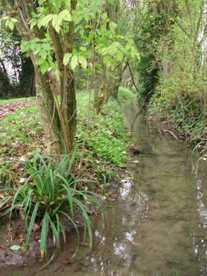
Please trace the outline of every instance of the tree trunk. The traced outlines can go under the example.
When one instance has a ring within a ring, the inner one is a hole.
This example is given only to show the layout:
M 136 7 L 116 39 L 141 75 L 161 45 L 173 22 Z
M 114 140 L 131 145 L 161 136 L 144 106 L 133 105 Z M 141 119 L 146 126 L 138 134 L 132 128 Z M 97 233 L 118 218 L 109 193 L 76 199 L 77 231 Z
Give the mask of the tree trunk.
M 39 97 L 38 96 L 41 109 L 43 121 L 45 128 L 45 132 L 49 142 L 48 147 L 48 151 L 51 153 L 60 154 L 71 153 L 73 147 L 74 139 L 76 131 L 76 104 L 75 85 L 73 76 L 72 72 L 67 72 L 67 79 L 65 83 L 65 90 L 66 92 L 61 104 L 59 101 L 59 96 L 57 92 L 59 84 L 58 80 L 50 73 L 42 74 L 37 66 L 33 55 L 32 59 L 35 66 L 36 84 L 37 89 Z
M 97 79 L 96 80 L 96 84 L 97 84 L 95 89 L 94 96 L 94 107 L 96 111 L 97 114 L 99 114 L 104 105 L 105 104 L 107 103 L 109 96 L 109 90 L 108 82 L 106 74 L 105 68 L 104 66 L 104 69 L 100 74 L 96 74 Z
M 120 85 L 122 81 L 122 75 L 123 73 L 122 64 L 121 64 L 112 72 L 111 73 L 112 80 L 111 77 L 108 81 L 109 85 L 110 96 L 115 99 L 117 100 L 118 98 L 118 94 Z
M 50 22 L 47 31 L 36 26 L 31 31 L 30 24 L 33 14 L 37 8 L 32 1 L 21 0 L 16 0 L 15 3 L 3 2 L 5 9 L 9 12 L 13 11 L 18 21 L 18 31 L 22 38 L 27 41 L 31 41 L 35 39 L 41 40 L 48 36 L 50 36 L 53 54 L 52 55 L 53 62 L 57 65 L 56 71 L 49 70 L 43 74 L 39 65 L 37 54 L 31 51 L 29 54 L 34 66 L 36 79 L 37 90 L 39 95 L 45 130 L 50 142 L 50 152 L 58 154 L 70 154 L 73 148 L 74 139 L 76 130 L 76 100 L 74 74 L 68 65 L 64 64 L 63 60 L 66 53 L 72 53 L 75 36 L 74 22 L 70 21 L 65 29 L 58 32 Z M 75 9 L 77 4 L 77 0 L 70 0 L 71 15 Z M 48 2 L 48 4 L 49 11 L 52 7 Z

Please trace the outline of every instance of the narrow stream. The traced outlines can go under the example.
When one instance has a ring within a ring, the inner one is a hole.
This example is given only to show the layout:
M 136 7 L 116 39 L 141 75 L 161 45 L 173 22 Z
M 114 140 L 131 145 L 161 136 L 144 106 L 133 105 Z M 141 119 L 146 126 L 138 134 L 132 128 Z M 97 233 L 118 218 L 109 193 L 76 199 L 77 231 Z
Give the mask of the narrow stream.
M 57 261 L 46 269 L 36 274 L 42 276 L 56 275 L 63 276 L 82 276 L 97 275 L 120 276 L 207 276 L 207 204 L 206 200 L 207 182 L 207 173 L 205 161 L 197 161 L 198 157 L 193 155 L 184 143 L 174 140 L 169 137 L 160 135 L 153 128 L 146 125 L 143 116 L 138 116 L 134 121 L 137 111 L 137 106 L 131 106 L 128 110 L 126 116 L 128 124 L 132 128 L 133 141 L 144 153 L 130 159 L 128 167 L 133 177 L 124 180 L 120 183 L 119 200 L 109 203 L 105 211 L 105 220 L 100 220 L 95 231 L 95 243 L 93 251 L 86 255 L 82 249 L 83 257 L 79 257 L 78 261 L 66 264 L 68 248 L 63 251 L 64 258 L 60 257 Z M 25 268 L 0 271 L 2 276 L 21 276 L 32 275 L 38 271 L 39 265 L 35 265 Z

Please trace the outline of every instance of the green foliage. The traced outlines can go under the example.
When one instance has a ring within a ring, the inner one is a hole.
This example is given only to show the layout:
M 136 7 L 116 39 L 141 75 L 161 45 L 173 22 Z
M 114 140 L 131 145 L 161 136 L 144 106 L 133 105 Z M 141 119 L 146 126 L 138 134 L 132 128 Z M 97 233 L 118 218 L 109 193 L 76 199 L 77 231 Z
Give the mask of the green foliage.
M 115 41 L 110 44 L 109 46 L 105 45 L 103 45 L 99 50 L 98 48 L 98 53 L 103 57 L 103 61 L 106 66 L 113 69 L 114 68 L 119 64 L 123 63 L 126 60 L 132 60 L 136 63 L 139 59 L 139 55 L 133 40 L 129 38 L 126 41 L 120 34 L 119 37 L 115 38 Z M 117 42 L 119 38 L 120 42 Z
M 129 89 L 124 87 L 120 87 L 119 89 L 118 98 L 119 102 L 124 103 L 127 101 L 132 101 L 133 98 L 137 96 L 133 91 Z
M 0 134 L 1 140 L 1 145 L 0 154 L 1 152 L 1 148 L 3 151 L 3 145 L 6 144 L 10 143 L 10 145 L 14 143 L 17 143 L 28 144 L 32 142 L 35 135 L 42 130 L 40 115 L 37 111 L 38 111 L 37 107 L 33 106 L 33 107 L 24 108 L 23 110 L 21 109 L 14 113 L 9 114 L 7 117 L 0 121 L 0 126 L 1 130 Z
M 39 123 L 39 110 L 35 107 L 29 107 L 11 114 L 0 122 L 3 127 L 5 132 L 5 139 L 1 141 L 1 156 L 8 157 L 8 162 L 3 161 L 5 165 L 0 172 L 2 179 L 1 185 L 7 188 L 0 202 L 0 209 L 3 214 L 10 212 L 14 214 L 20 213 L 25 222 L 26 246 L 32 242 L 34 235 L 34 225 L 40 225 L 40 247 L 42 256 L 47 252 L 47 240 L 52 238 L 55 246 L 59 246 L 61 241 L 66 235 L 66 229 L 73 227 L 79 236 L 79 227 L 84 227 L 85 236 L 92 242 L 90 211 L 90 206 L 97 206 L 97 196 L 89 192 L 89 188 L 90 184 L 84 185 L 84 180 L 79 181 L 73 176 L 72 171 L 73 160 L 65 157 L 59 162 L 54 162 L 55 158 L 42 156 L 38 154 L 31 159 L 31 155 L 28 151 L 32 150 L 33 146 L 40 147 L 42 142 L 39 140 L 34 144 L 33 138 L 43 129 Z M 90 109 L 89 93 L 82 92 L 78 93 L 80 118 L 77 139 L 80 150 L 76 158 L 79 162 L 81 155 L 92 165 L 92 174 L 96 175 L 96 181 L 100 181 L 100 184 L 108 184 L 116 175 L 113 164 L 121 166 L 126 159 L 127 136 L 121 112 L 120 107 L 116 101 L 111 101 L 103 108 L 103 114 L 95 115 L 93 109 Z M 8 144 L 16 142 L 17 146 L 8 149 Z M 89 149 L 88 153 L 82 149 L 85 144 Z M 12 177 L 7 183 L 3 177 Z M 24 148 L 25 143 L 31 146 L 27 149 Z M 21 178 L 25 181 L 23 185 L 19 183 Z M 16 169 L 13 174 L 13 165 L 16 164 Z M 122 94 L 131 94 L 127 90 Z M 22 163 L 18 163 L 24 155 Z M 121 97 L 120 102 L 126 99 Z M 20 147 L 20 152 L 15 152 Z M 13 177 L 17 177 L 14 183 Z M 87 173 L 91 172 L 86 172 L 85 178 L 87 178 Z M 11 183 L 16 185 L 11 187 Z
M 77 5 L 71 14 L 70 7 L 70 2 L 60 1 L 60 5 L 56 5 L 50 4 L 48 9 L 48 3 L 42 2 L 33 14 L 30 24 L 31 31 L 37 28 L 44 32 L 44 36 L 40 38 L 36 37 L 27 41 L 22 41 L 22 50 L 27 53 L 32 52 L 38 57 L 38 65 L 40 66 L 42 73 L 53 70 L 56 71 L 57 64 L 54 61 L 54 42 L 51 38 L 51 33 L 48 28 L 53 27 L 60 37 L 67 33 L 70 23 L 72 22 L 78 38 L 73 45 L 73 48 L 71 52 L 64 52 L 63 63 L 71 67 L 72 71 L 76 69 L 80 66 L 84 69 L 91 69 L 94 56 L 94 52 L 103 57 L 103 61 L 106 66 L 112 67 L 123 61 L 124 58 L 130 59 L 138 59 L 139 57 L 133 41 L 130 37 L 125 37 L 122 33 L 118 31 L 117 25 L 110 16 L 106 13 L 104 2 L 95 0 L 89 2 L 85 0 L 77 1 Z M 8 21 L 8 16 L 4 19 Z
M 15 173 L 13 172 L 11 168 L 12 168 L 12 161 L 8 160 L 4 160 L 3 158 L 0 158 L 0 187 L 7 187 L 11 186 L 12 183 L 13 185 L 13 181 L 15 177 Z
M 20 109 L 14 113 L 8 114 L 5 118 L 0 120 L 0 180 L 0 185 L 3 186 L 13 185 L 16 184 L 23 173 L 22 169 L 21 160 L 28 151 L 32 152 L 31 151 L 37 147 L 41 147 L 42 142 L 40 138 L 42 135 L 43 129 L 40 118 L 40 114 L 37 107 L 33 106 Z M 20 101 L 18 99 L 13 99 L 9 100 L 1 100 L 0 105 L 7 104 Z
M 52 55 L 53 53 L 50 42 L 49 38 L 41 39 L 36 38 L 30 41 L 23 41 L 21 47 L 23 52 L 27 53 L 28 52 L 32 51 L 38 58 L 37 60 L 38 64 L 40 67 L 43 74 L 53 69 L 54 70 L 56 69 L 56 65 L 54 63 Z
M 1 18 L 0 23 L 1 24 L 5 25 L 6 29 L 11 30 L 9 31 L 13 31 L 18 21 L 17 19 L 7 16 L 5 16 Z
M 114 89 L 113 96 L 116 97 L 118 88 L 118 82 L 121 77 L 122 71 L 122 64 L 130 59 L 138 60 L 139 56 L 132 38 L 119 31 L 117 18 L 113 18 L 110 13 L 111 8 L 115 11 L 120 5 L 120 1 L 84 0 L 77 1 L 73 0 L 67 1 L 63 0 L 55 1 L 40 1 L 34 5 L 32 1 L 28 3 L 24 1 L 20 4 L 21 8 L 16 10 L 12 2 L 4 3 L 6 20 L 13 20 L 7 16 L 12 14 L 17 22 L 18 30 L 23 39 L 22 44 L 22 51 L 31 57 L 35 65 L 38 84 L 38 87 L 43 95 L 42 99 L 45 107 L 45 121 L 47 121 L 47 125 L 51 125 L 51 140 L 55 138 L 57 146 L 52 149 L 64 153 L 65 151 L 70 152 L 74 145 L 74 140 L 76 129 L 76 93 L 74 84 L 77 76 L 80 70 L 86 70 L 86 72 L 95 78 L 102 70 L 114 70 L 118 68 L 117 76 L 113 77 L 114 83 Z M 59 96 L 60 100 L 57 99 L 57 93 Z M 24 9 L 25 5 L 28 9 Z
M 25 223 L 26 241 L 26 247 L 31 243 L 34 232 L 33 230 L 36 223 L 41 226 L 40 237 L 40 247 L 41 255 L 44 256 L 47 250 L 47 244 L 48 238 L 52 239 L 55 246 L 60 246 L 61 237 L 65 240 L 67 229 L 74 228 L 79 235 L 78 227 L 83 226 L 84 228 L 84 238 L 88 237 L 91 245 L 92 241 L 92 229 L 90 215 L 90 204 L 97 205 L 96 195 L 89 192 L 83 187 L 79 187 L 79 182 L 72 174 L 73 157 L 63 156 L 60 162 L 54 162 L 54 158 L 50 157 L 44 157 L 37 153 L 32 160 L 27 163 L 27 170 L 28 178 L 24 185 L 21 186 L 13 192 L 13 198 L 11 206 L 6 212 L 14 213 L 15 212 L 20 211 L 23 217 Z M 10 190 L 8 197 L 10 198 L 11 192 Z
M 40 17 L 37 21 L 34 19 L 32 22 L 32 27 L 36 25 L 36 23 L 39 28 L 44 27 L 48 27 L 50 23 L 51 23 L 54 28 L 55 29 L 57 33 L 59 33 L 64 22 L 70 22 L 72 21 L 72 17 L 70 11 L 66 9 L 63 10 L 57 14 L 49 14 L 45 16 L 44 15 Z
M 66 65 L 70 64 L 72 70 L 75 70 L 77 66 L 81 66 L 84 69 L 88 68 L 87 67 L 87 61 L 85 57 L 80 55 L 73 55 L 70 53 L 68 53 L 64 55 L 64 57 L 63 61 L 64 65 Z
M 86 143 L 91 149 L 93 153 L 111 163 L 117 165 L 121 165 L 125 162 L 127 155 L 126 151 L 127 143 L 127 134 L 126 130 L 124 126 L 123 119 L 120 108 L 119 104 L 114 100 L 110 100 L 108 104 L 104 107 L 102 113 L 96 116 L 93 111 L 90 111 L 90 105 L 88 105 L 88 95 L 81 93 L 79 109 L 80 115 L 80 122 L 78 134 L 78 138 Z M 87 128 L 83 126 L 86 124 Z
M 202 10 L 203 0 L 187 2 L 183 1 L 178 2 L 179 18 L 169 32 L 172 42 L 170 45 L 164 41 L 159 46 L 157 54 L 158 54 L 162 67 L 159 78 L 159 84 L 156 89 L 156 93 L 151 100 L 150 108 L 152 113 L 159 112 L 163 117 L 167 118 L 173 123 L 177 130 L 187 138 L 195 145 L 200 142 L 204 142 L 206 135 L 206 88 L 207 84 L 206 73 L 207 66 L 202 41 L 206 35 L 201 33 L 205 26 L 203 8 Z
M 77 137 L 78 145 L 80 148 L 80 155 L 83 154 L 81 149 L 82 145 L 86 145 L 90 147 L 90 152 L 88 157 L 92 160 L 97 159 L 93 157 L 96 157 L 100 158 L 99 163 L 94 163 L 92 166 L 96 167 L 97 171 L 97 175 L 101 183 L 112 178 L 113 174 L 108 167 L 104 165 L 105 161 L 109 164 L 122 165 L 125 161 L 127 157 L 126 153 L 128 142 L 127 132 L 124 125 L 121 108 L 116 101 L 110 101 L 109 104 L 104 107 L 103 114 L 95 115 L 92 105 L 92 99 L 90 103 L 89 96 L 90 92 L 79 92 L 78 97 L 79 107 L 78 105 L 80 119 L 78 123 L 79 125 Z M 41 122 L 40 113 L 37 107 L 33 106 L 19 110 L 16 112 L 8 115 L 0 121 L 1 132 L 0 135 L 1 138 L 0 143 L 0 182 L 2 186 L 17 184 L 24 173 L 21 168 L 25 166 L 21 163 L 21 158 L 26 159 L 30 156 L 30 152 L 37 148 L 44 149 L 43 127 Z M 120 87 L 118 99 L 120 103 L 124 103 L 135 96 L 132 91 Z M 6 101 L 4 100 L 0 101 L 0 104 L 8 103 L 12 103 L 14 99 Z
M 154 0 L 148 0 L 143 4 L 144 6 L 140 9 L 138 9 L 137 19 L 135 27 L 134 26 L 136 44 L 140 53 L 140 61 L 138 66 L 138 70 L 140 82 L 139 100 L 142 105 L 147 105 L 151 97 L 154 93 L 159 80 L 159 72 L 161 68 L 159 61 L 158 52 L 159 46 L 163 38 L 165 39 L 171 28 L 174 23 L 176 15 L 176 1 Z

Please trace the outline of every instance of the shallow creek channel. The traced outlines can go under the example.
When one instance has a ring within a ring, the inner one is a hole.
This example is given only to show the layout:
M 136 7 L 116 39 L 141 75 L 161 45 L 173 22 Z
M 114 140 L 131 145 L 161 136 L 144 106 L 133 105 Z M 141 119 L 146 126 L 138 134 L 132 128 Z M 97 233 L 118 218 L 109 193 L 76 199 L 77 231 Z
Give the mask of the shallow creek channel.
M 94 233 L 94 249 L 88 253 L 86 248 L 80 249 L 82 256 L 77 256 L 76 260 L 67 259 L 70 249 L 69 245 L 62 251 L 57 259 L 45 269 L 39 272 L 40 265 L 33 262 L 30 266 L 18 268 L 16 267 L 0 270 L 0 276 L 25 276 L 29 275 L 52 276 L 77 276 L 101 275 L 112 276 L 201 276 L 207 275 L 207 173 L 205 161 L 198 161 L 198 157 L 183 143 L 164 135 L 160 135 L 157 130 L 147 124 L 142 116 L 137 116 L 137 107 L 133 105 L 125 109 L 127 123 L 132 133 L 132 142 L 139 147 L 142 153 L 131 158 L 128 163 L 129 178 L 121 181 L 118 200 L 108 203 L 104 211 L 104 220 L 100 218 Z

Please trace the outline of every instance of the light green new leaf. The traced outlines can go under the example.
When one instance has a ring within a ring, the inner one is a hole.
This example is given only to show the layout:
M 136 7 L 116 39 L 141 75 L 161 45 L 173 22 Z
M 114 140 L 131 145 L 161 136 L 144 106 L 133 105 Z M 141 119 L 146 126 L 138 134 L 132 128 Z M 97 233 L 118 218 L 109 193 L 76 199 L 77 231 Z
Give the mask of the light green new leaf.
M 52 21 L 54 16 L 53 14 L 48 14 L 48 15 L 43 17 L 39 20 L 38 25 L 39 28 L 43 27 L 47 27 L 50 21 Z
M 72 17 L 69 11 L 68 10 L 64 10 L 62 11 L 58 14 L 53 14 L 46 16 L 43 22 L 43 24 L 48 24 L 52 19 L 52 24 L 57 33 L 61 32 L 60 31 L 60 28 L 63 22 L 64 21 L 68 21 L 68 22 L 72 21 Z
M 69 64 L 72 54 L 71 53 L 67 53 L 64 55 L 63 62 L 63 63 L 65 66 Z
M 83 69 L 86 69 L 87 67 L 87 61 L 85 57 L 81 56 L 79 56 L 79 62 Z
M 60 27 L 62 23 L 63 19 L 63 18 L 56 14 L 54 16 L 53 14 L 52 23 L 52 24 L 57 33 L 61 32 L 60 31 Z
M 0 21 L 5 22 L 5 27 L 12 31 L 13 31 L 15 26 L 18 21 L 17 19 L 7 16 L 3 16 L 5 17 L 2 17 Z
M 78 60 L 78 56 L 74 55 L 71 60 L 71 69 L 74 70 L 77 66 L 79 64 Z
M 69 11 L 65 9 L 66 10 L 64 10 L 59 13 L 59 17 L 63 19 L 62 20 L 70 22 L 72 21 L 72 17 Z

